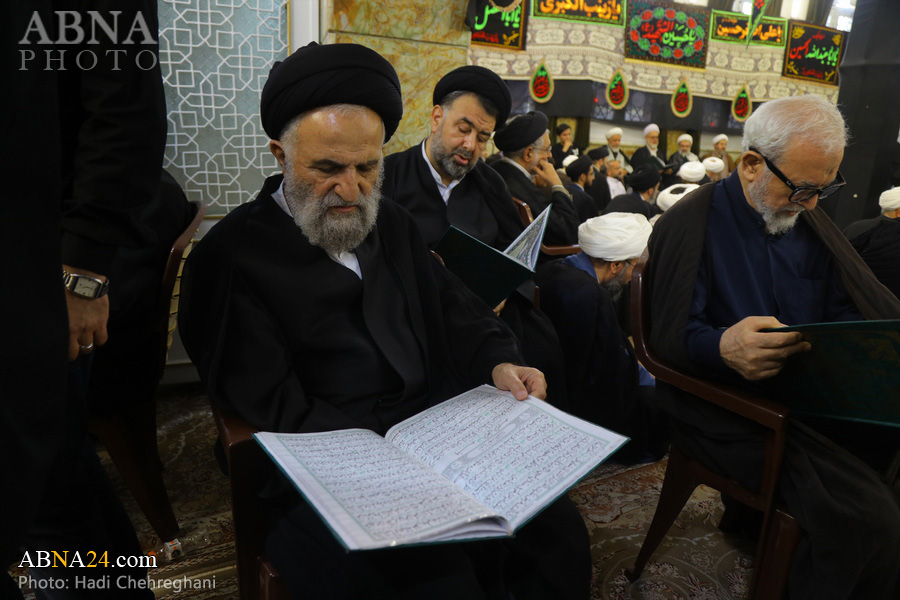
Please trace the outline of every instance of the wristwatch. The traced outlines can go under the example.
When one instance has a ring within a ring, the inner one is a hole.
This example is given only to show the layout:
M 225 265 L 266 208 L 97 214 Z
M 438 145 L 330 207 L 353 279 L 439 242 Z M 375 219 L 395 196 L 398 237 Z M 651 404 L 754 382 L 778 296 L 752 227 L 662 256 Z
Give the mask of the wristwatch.
M 64 268 L 62 272 L 64 287 L 72 293 L 82 298 L 92 300 L 97 299 L 107 294 L 109 289 L 109 281 L 103 281 L 100 279 L 92 276 L 81 274 L 69 273 Z

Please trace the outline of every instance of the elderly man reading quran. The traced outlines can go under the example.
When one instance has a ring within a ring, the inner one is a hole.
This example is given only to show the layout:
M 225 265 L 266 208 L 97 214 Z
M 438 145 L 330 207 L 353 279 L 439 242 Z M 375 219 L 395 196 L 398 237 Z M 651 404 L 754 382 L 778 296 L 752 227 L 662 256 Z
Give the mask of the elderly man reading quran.
M 836 191 L 844 182 L 838 171 L 847 138 L 844 120 L 835 106 L 819 96 L 797 96 L 764 103 L 745 124 L 742 156 L 735 172 L 717 183 L 700 187 L 663 213 L 650 239 L 651 345 L 658 354 L 688 372 L 709 378 L 721 378 L 766 394 L 766 380 L 777 374 L 792 355 L 810 350 L 800 333 L 764 332 L 766 328 L 822 322 L 900 317 L 900 304 L 872 275 L 826 215 L 816 207 L 818 200 Z M 821 433 L 828 424 L 805 417 L 791 416 L 777 498 L 797 520 L 803 532 L 789 575 L 790 599 L 897 598 L 900 569 L 900 510 L 895 496 L 870 467 L 847 450 L 855 441 L 842 435 L 844 427 L 829 427 L 829 438 Z M 757 488 L 763 452 L 763 435 L 742 420 L 670 386 L 659 385 L 657 393 L 665 398 L 673 416 L 673 436 L 685 452 L 751 488 Z
M 214 401 L 265 431 L 310 432 L 362 427 L 382 434 L 393 424 L 447 398 L 487 381 L 524 399 L 526 392 L 543 396 L 546 387 L 541 371 L 523 366 L 513 336 L 500 320 L 432 257 L 408 214 L 393 203 L 379 201 L 383 145 L 396 129 L 402 113 L 400 84 L 393 67 L 376 52 L 355 44 L 319 45 L 312 43 L 274 66 L 261 94 L 261 119 L 283 174 L 268 178 L 256 199 L 232 211 L 207 234 L 188 260 L 182 299 L 181 328 L 184 343 Z M 588 592 L 590 568 L 588 540 L 582 519 L 567 497 L 549 506 L 513 539 L 346 553 L 312 508 L 273 471 L 264 497 L 269 506 L 266 553 L 295 598 L 585 598 Z

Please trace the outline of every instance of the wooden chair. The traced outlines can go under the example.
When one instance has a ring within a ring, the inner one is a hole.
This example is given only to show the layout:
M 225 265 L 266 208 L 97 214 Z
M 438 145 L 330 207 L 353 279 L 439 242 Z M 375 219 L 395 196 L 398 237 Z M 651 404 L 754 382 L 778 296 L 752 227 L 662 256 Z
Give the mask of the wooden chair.
M 763 513 L 762 529 L 755 556 L 751 598 L 759 600 L 778 600 L 784 596 L 791 564 L 801 532 L 794 518 L 776 505 L 775 498 L 784 451 L 788 412 L 784 406 L 741 390 L 684 374 L 657 356 L 649 345 L 651 323 L 649 298 L 651 293 L 644 278 L 648 258 L 646 252 L 633 271 L 631 287 L 631 313 L 634 344 L 639 361 L 658 379 L 761 425 L 768 431 L 765 446 L 765 454 L 760 491 L 754 491 L 716 473 L 705 465 L 687 455 L 673 443 L 670 452 L 659 503 L 644 542 L 633 567 L 625 573 L 631 581 L 638 579 L 644 567 L 697 486 L 705 484 L 738 501 Z
M 227 460 L 231 490 L 239 593 L 240 600 L 286 600 L 290 598 L 282 580 L 264 554 L 264 537 L 266 529 L 266 509 L 257 496 L 265 483 L 264 476 L 268 471 L 260 467 L 268 458 L 252 436 L 257 430 L 240 418 L 213 405 L 212 411 Z
M 562 256 L 580 253 L 580 246 L 577 244 L 565 246 L 549 246 L 541 243 L 541 252 L 551 256 Z M 513 197 L 514 203 L 525 226 L 529 225 L 533 222 L 534 218 L 530 208 L 527 203 L 517 198 Z
M 89 430 L 104 443 L 113 461 L 160 540 L 169 541 L 179 536 L 179 526 L 173 512 L 162 476 L 163 466 L 158 454 L 155 391 L 155 386 L 137 399 L 126 399 L 115 410 L 90 417 Z M 159 339 L 155 380 L 157 384 L 163 373 L 176 322 L 182 265 L 192 246 L 193 238 L 206 212 L 205 205 L 194 201 L 195 214 L 190 223 L 175 241 L 170 249 L 162 279 L 157 321 L 154 325 L 155 339 Z

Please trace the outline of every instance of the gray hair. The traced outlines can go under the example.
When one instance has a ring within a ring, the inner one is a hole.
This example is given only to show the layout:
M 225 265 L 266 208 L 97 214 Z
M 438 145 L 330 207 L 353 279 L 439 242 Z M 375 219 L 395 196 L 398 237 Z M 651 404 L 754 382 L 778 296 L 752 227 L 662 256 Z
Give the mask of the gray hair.
M 801 142 L 808 147 L 825 154 L 833 154 L 847 146 L 849 132 L 838 108 L 824 97 L 816 95 L 802 95 L 770 101 L 763 104 L 753 112 L 744 127 L 742 146 L 744 153 L 752 146 L 774 163 L 780 161 L 791 142 Z
M 535 147 L 542 139 L 545 133 L 549 133 L 549 129 L 547 129 L 531 142 L 519 149 L 510 151 L 503 151 L 503 156 L 510 159 L 523 158 L 525 151 L 529 148 Z M 506 125 L 508 125 L 519 115 L 515 115 L 506 121 Z

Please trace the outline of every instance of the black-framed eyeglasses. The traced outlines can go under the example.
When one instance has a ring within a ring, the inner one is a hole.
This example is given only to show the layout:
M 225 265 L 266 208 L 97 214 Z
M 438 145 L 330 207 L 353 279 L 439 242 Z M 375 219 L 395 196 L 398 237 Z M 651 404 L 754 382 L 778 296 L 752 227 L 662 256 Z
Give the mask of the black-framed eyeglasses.
M 834 180 L 823 188 L 818 188 L 807 186 L 797 186 L 792 182 L 767 158 L 755 148 L 750 147 L 749 150 L 759 154 L 763 159 L 767 166 L 777 178 L 790 188 L 791 192 L 788 200 L 792 203 L 802 203 L 816 196 L 823 199 L 831 195 L 847 183 L 838 170 Z

